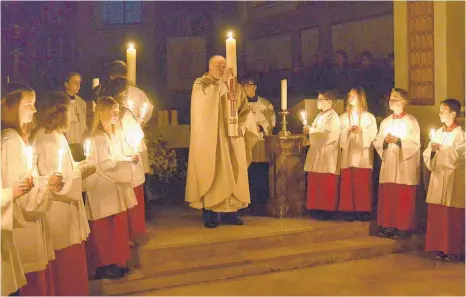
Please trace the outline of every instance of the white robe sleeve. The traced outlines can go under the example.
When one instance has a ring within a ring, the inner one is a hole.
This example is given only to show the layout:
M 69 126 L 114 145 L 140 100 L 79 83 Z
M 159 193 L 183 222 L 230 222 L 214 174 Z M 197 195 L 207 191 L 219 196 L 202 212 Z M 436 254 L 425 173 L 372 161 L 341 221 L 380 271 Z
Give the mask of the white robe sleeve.
M 363 116 L 362 121 L 361 130 L 363 146 L 365 149 L 370 147 L 372 144 L 377 135 L 377 130 L 378 132 L 376 118 L 371 114 L 367 113 Z
M 340 121 L 338 116 L 336 113 L 329 116 L 325 125 L 322 129 L 321 127 L 315 128 L 310 128 L 309 139 L 310 145 L 315 146 L 325 146 L 330 144 L 336 141 L 339 141 L 341 128 L 340 125 Z
M 430 171 L 434 171 L 435 169 L 442 170 L 446 169 L 449 170 L 454 170 L 461 166 L 464 166 L 465 156 L 465 137 L 464 133 L 450 132 L 449 137 L 455 137 L 451 145 L 442 145 L 435 155 L 431 159 L 431 141 L 423 154 L 424 160 L 427 167 Z M 437 136 L 441 134 L 441 130 L 436 132 Z
M 432 154 L 431 144 L 433 143 L 430 141 L 427 147 L 423 153 L 423 156 L 424 162 L 426 166 L 429 171 L 433 171 L 435 167 L 436 159 L 437 154 L 436 154 L 432 157 L 431 152 Z
M 420 144 L 420 128 L 418 123 L 416 119 L 413 118 L 413 119 L 409 121 L 411 125 L 407 125 L 407 129 L 409 129 L 409 131 L 407 131 L 407 136 L 403 139 L 401 139 L 401 159 L 403 160 L 407 160 L 409 159 L 420 150 L 421 145 Z
M 101 177 L 106 179 L 111 182 L 116 183 L 126 183 L 130 184 L 132 181 L 132 171 L 131 160 L 116 160 L 112 158 L 112 154 L 110 146 L 112 142 L 108 141 L 105 141 L 105 137 L 101 136 L 96 136 L 98 137 L 93 137 L 92 143 L 93 151 L 91 158 L 95 162 L 96 166 L 96 171 Z
M 375 149 L 381 158 L 383 159 L 383 157 L 384 147 L 383 147 L 386 136 L 386 132 L 385 132 L 387 125 L 387 119 L 386 119 L 384 120 L 383 120 L 380 126 L 380 128 L 376 137 L 374 141 L 373 140 L 373 145 Z
M 14 208 L 13 197 L 13 189 L 11 188 L 4 188 L 3 190 L 2 188 L 2 193 L 0 198 L 1 200 L 1 230 L 4 231 L 12 231 L 13 229 L 13 212 Z

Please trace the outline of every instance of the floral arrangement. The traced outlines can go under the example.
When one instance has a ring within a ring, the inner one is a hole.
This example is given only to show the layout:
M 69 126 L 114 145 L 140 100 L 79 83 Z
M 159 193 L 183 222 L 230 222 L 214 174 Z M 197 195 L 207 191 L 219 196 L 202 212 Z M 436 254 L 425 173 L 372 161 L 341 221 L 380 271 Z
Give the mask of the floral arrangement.
M 175 180 L 184 180 L 186 177 L 186 172 L 187 165 L 185 162 L 181 166 L 176 154 L 175 150 L 169 148 L 168 143 L 159 136 L 157 135 L 146 135 L 146 141 L 150 166 L 150 175 L 153 177 L 154 181 L 165 183 L 169 183 Z

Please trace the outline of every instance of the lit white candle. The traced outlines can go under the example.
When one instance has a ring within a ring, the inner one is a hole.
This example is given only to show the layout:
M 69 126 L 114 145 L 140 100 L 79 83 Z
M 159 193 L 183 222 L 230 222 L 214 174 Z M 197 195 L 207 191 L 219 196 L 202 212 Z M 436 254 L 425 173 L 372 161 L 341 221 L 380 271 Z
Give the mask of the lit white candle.
M 99 78 L 94 78 L 92 81 L 92 89 L 93 89 L 99 85 L 100 83 L 100 82 Z
M 142 107 L 140 109 L 140 118 L 143 119 L 144 119 L 146 114 L 148 110 L 148 106 L 147 103 L 144 103 Z
M 351 115 L 352 125 L 353 126 L 359 126 L 359 117 L 356 111 L 353 111 Z
M 128 108 L 132 111 L 133 111 L 134 104 L 132 100 L 128 100 L 127 103 Z
M 284 79 L 282 80 L 281 81 L 281 109 L 283 110 L 287 110 L 287 81 L 288 80 Z
M 231 30 L 228 34 L 228 38 L 226 40 L 226 63 L 227 69 L 231 68 L 235 77 L 237 77 L 237 59 L 236 44 L 236 40 L 233 38 Z
M 90 156 L 91 145 L 91 141 L 90 139 L 86 139 L 84 142 L 84 154 L 86 157 L 87 160 Z
M 63 169 L 64 153 L 65 153 L 63 149 L 59 149 L 58 154 L 58 160 L 57 169 L 57 173 L 62 173 Z
M 24 153 L 26 158 L 27 170 L 28 173 L 31 174 L 33 170 L 33 150 L 31 146 L 27 146 L 25 149 Z
M 300 112 L 301 120 L 304 126 L 308 125 L 307 117 L 307 113 L 306 111 L 302 111 Z
M 127 78 L 131 83 L 135 84 L 136 82 L 136 50 L 133 43 L 130 43 L 126 53 L 126 55 L 127 73 Z
M 429 135 L 430 138 L 433 143 L 434 141 L 435 133 L 435 129 L 431 129 Z

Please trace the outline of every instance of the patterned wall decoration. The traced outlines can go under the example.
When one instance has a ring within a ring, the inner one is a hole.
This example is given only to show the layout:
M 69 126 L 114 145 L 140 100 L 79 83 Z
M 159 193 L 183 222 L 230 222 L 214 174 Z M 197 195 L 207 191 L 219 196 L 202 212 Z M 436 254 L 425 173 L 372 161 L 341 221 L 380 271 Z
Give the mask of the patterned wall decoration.
M 434 80 L 434 6 L 434 2 L 428 1 L 407 1 L 408 13 L 408 31 L 409 59 L 408 63 L 409 67 L 409 92 L 412 99 L 411 104 L 420 105 L 435 105 Z

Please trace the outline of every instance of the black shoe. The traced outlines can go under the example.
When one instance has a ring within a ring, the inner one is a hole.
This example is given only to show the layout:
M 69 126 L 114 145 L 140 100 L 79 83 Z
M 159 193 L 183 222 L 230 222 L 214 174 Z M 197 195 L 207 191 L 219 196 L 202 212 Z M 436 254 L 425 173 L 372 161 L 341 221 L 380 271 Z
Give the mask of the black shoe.
M 400 239 L 400 240 L 409 238 L 410 236 L 411 238 L 411 233 L 409 231 L 397 230 L 393 236 L 394 239 Z
M 394 228 L 388 228 L 380 227 L 380 231 L 378 232 L 378 236 L 383 237 L 389 238 L 395 235 L 396 229 Z
M 359 220 L 361 221 L 368 222 L 366 221 L 371 221 L 371 213 L 369 212 L 360 212 L 359 215 Z
M 120 270 L 123 276 L 126 276 L 130 271 L 129 267 L 119 267 Z
M 207 228 L 216 228 L 219 224 L 217 216 L 217 213 L 216 213 L 211 210 L 209 210 L 203 209 L 203 216 L 204 226 Z
M 349 212 L 351 213 L 344 213 L 343 216 L 344 220 L 351 222 L 355 220 L 355 213 Z
M 231 213 L 222 213 L 221 216 L 221 223 L 227 225 L 244 225 L 244 221 L 237 217 L 237 212 L 233 212 Z
M 317 217 L 318 220 L 329 220 L 334 218 L 334 213 L 333 213 L 329 211 L 320 211 L 320 212 Z
M 117 279 L 123 277 L 124 275 L 120 268 L 116 265 L 115 264 L 111 264 L 111 265 L 104 266 L 102 267 L 98 267 L 96 272 L 95 279 L 105 279 L 103 278 L 112 279 Z

